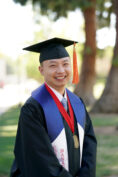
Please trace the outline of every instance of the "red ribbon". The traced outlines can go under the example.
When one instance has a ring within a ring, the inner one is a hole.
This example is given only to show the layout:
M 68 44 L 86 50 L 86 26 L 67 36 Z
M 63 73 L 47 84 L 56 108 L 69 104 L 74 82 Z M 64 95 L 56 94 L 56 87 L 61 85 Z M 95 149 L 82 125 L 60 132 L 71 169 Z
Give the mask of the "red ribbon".
M 45 86 L 48 91 L 52 97 L 56 104 L 60 112 L 68 124 L 73 134 L 74 132 L 74 117 L 73 112 L 70 101 L 68 97 L 68 94 L 67 96 L 67 100 L 68 102 L 70 117 L 64 108 L 62 104 L 54 93 L 48 86 L 45 82 Z

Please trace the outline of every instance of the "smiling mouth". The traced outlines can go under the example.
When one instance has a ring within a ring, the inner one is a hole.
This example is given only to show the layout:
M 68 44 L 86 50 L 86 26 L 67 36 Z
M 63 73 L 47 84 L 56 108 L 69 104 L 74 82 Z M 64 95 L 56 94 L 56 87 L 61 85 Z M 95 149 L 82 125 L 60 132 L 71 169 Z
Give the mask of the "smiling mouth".
M 59 77 L 55 77 L 57 78 L 55 79 L 62 80 L 66 78 L 66 76 L 61 77 L 63 76 Z

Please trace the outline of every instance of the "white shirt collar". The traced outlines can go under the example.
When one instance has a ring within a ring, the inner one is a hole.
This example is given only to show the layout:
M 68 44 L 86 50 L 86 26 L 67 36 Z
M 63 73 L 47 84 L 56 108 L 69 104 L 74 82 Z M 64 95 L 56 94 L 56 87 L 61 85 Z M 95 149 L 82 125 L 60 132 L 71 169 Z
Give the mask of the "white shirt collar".
M 61 102 L 63 98 L 66 98 L 67 101 L 67 95 L 66 90 L 65 88 L 64 95 L 63 97 L 58 91 L 57 91 L 46 83 L 51 90 L 52 90 L 59 100 Z

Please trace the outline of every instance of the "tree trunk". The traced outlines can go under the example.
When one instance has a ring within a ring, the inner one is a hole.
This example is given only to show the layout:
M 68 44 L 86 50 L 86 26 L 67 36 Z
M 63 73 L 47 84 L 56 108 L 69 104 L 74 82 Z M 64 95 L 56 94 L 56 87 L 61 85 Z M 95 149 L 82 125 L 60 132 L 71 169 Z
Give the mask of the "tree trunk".
M 83 11 L 85 22 L 85 30 L 86 40 L 84 49 L 83 56 L 82 68 L 80 76 L 80 82 L 77 86 L 74 91 L 75 94 L 81 97 L 84 101 L 86 105 L 90 105 L 94 103 L 93 89 L 95 78 L 95 67 L 96 49 L 96 19 L 95 10 L 96 0 L 89 0 L 94 4 L 92 6 L 84 10 Z
M 116 42 L 115 44 L 113 57 L 112 64 L 107 80 L 105 88 L 101 97 L 100 98 L 95 104 L 91 111 L 91 112 L 114 113 L 118 113 L 118 0 L 114 0 L 114 8 L 116 16 Z

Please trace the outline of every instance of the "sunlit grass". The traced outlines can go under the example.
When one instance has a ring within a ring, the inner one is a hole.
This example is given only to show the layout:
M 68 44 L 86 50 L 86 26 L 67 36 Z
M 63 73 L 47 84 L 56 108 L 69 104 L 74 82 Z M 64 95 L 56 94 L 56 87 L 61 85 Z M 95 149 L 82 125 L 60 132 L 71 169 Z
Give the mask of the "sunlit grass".
M 4 137 L 7 136 L 5 137 L 14 136 L 16 135 L 17 125 L 8 125 L 10 126 L 6 125 L 8 126 L 0 126 L 0 134 L 1 138 L 3 135 Z
M 18 120 L 20 107 L 16 106 L 17 107 L 14 107 L 10 109 L 2 115 L 0 117 L 0 126 L 13 125 L 17 125 L 17 122 Z

